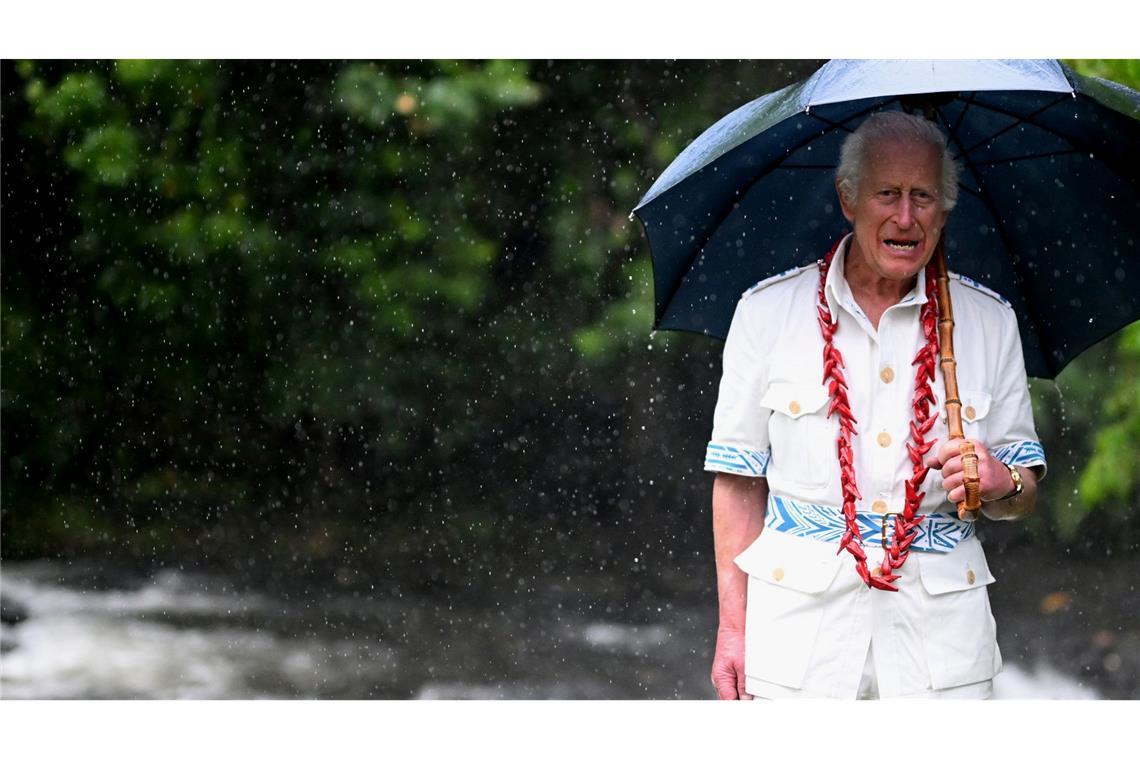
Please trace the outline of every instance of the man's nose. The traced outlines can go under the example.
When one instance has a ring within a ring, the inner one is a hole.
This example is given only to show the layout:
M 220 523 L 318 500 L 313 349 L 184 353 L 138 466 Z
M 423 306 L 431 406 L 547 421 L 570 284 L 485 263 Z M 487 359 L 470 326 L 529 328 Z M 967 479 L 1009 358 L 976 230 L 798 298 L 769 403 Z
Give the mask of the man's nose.
M 896 223 L 902 229 L 907 229 L 914 224 L 914 209 L 910 198 L 904 194 L 900 200 L 896 217 Z

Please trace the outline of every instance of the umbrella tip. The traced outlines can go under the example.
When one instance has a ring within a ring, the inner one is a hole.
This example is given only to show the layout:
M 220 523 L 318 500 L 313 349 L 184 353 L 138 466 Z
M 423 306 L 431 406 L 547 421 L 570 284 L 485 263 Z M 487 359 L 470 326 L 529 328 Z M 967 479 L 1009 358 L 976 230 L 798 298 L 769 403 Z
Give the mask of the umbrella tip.
M 628 219 L 630 222 L 634 221 L 634 213 L 632 210 L 629 214 Z

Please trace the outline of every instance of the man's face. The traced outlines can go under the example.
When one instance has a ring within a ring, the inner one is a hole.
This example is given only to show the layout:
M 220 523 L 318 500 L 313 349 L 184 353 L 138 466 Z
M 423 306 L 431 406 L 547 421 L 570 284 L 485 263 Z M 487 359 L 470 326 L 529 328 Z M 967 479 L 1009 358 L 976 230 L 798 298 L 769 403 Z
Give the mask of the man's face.
M 908 140 L 882 140 L 870 145 L 860 184 L 853 203 L 847 203 L 840 194 L 842 212 L 855 229 L 852 253 L 860 257 L 879 278 L 897 281 L 908 281 L 924 268 L 931 258 L 948 215 L 939 205 L 941 174 L 940 156 L 936 148 Z

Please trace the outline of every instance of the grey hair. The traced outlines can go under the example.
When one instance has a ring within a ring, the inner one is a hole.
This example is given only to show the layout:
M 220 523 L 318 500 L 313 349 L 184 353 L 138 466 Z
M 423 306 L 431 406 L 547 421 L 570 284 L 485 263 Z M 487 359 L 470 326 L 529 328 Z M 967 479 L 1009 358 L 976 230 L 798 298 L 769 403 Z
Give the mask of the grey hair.
M 869 117 L 853 132 L 846 137 L 841 147 L 839 165 L 836 172 L 838 189 L 847 203 L 854 204 L 870 146 L 882 140 L 913 140 L 937 149 L 941 157 L 941 183 L 938 200 L 942 210 L 949 212 L 957 204 L 959 168 L 948 151 L 946 139 L 938 127 L 925 118 L 896 111 L 877 112 Z

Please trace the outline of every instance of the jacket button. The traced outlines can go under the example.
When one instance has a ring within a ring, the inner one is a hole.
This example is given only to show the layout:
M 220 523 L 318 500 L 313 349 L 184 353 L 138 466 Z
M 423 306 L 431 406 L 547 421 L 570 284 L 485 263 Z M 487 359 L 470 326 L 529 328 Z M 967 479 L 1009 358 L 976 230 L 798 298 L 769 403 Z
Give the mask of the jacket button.
M 887 383 L 891 383 L 894 378 L 894 370 L 890 367 L 885 367 L 881 370 L 880 375 L 882 382 Z
M 775 568 L 772 572 L 772 576 L 774 580 L 779 581 L 783 580 L 784 574 L 784 570 L 781 568 Z
M 789 403 L 788 408 L 791 414 L 798 414 L 801 410 L 801 405 L 796 401 L 794 400 Z
M 887 509 L 887 505 L 885 501 L 881 500 L 875 500 L 872 505 L 872 510 L 877 513 L 882 514 L 886 513 Z
M 888 447 L 891 443 L 891 436 L 886 431 L 878 433 L 877 440 L 878 444 L 882 447 Z
M 967 406 L 964 411 L 966 418 L 971 421 L 975 419 L 976 415 L 976 409 L 972 406 Z
M 973 585 L 975 582 L 976 577 L 974 571 L 968 569 L 966 576 L 967 583 Z

